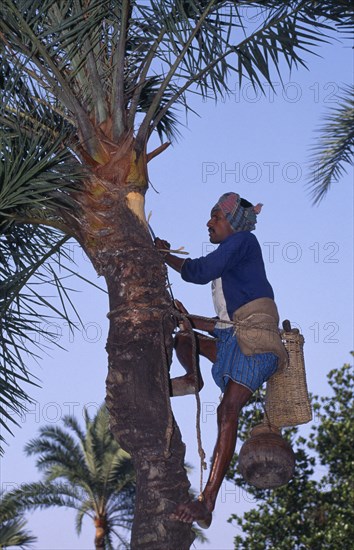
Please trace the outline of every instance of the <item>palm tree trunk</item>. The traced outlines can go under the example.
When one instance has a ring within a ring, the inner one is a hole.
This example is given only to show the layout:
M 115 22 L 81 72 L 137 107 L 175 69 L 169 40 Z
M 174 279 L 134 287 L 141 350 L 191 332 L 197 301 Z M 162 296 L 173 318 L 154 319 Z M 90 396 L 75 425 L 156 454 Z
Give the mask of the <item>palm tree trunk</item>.
M 106 518 L 97 517 L 96 516 L 94 520 L 95 528 L 95 538 L 94 542 L 95 546 L 95 550 L 104 550 L 105 548 L 105 540 L 107 524 Z
M 82 223 L 80 240 L 99 274 L 105 277 L 109 293 L 110 325 L 107 346 L 109 365 L 107 380 L 107 402 L 113 434 L 125 450 L 130 453 L 136 469 L 137 483 L 136 509 L 132 533 L 132 549 L 137 550 L 188 550 L 195 537 L 189 525 L 170 520 L 169 516 L 177 504 L 188 500 L 189 483 L 184 466 L 185 447 L 170 408 L 168 376 L 168 368 L 172 354 L 172 333 L 174 322 L 171 312 L 171 302 L 166 287 L 166 269 L 160 256 L 153 246 L 147 227 L 128 207 L 126 197 L 129 189 L 114 189 L 114 196 L 98 201 L 99 193 L 93 193 L 94 207 L 88 212 L 87 219 L 94 217 L 95 224 L 90 221 L 91 230 L 87 231 L 88 223 Z M 86 197 L 86 209 L 91 200 Z

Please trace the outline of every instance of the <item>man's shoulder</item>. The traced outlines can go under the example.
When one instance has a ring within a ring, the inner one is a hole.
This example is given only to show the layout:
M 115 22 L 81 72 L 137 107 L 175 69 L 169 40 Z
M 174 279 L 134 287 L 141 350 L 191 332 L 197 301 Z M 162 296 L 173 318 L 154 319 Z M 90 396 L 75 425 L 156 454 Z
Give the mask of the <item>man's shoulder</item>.
M 249 231 L 240 231 L 234 233 L 225 239 L 221 244 L 221 245 L 229 247 L 237 246 L 241 244 L 246 243 L 254 244 L 258 243 L 257 237 L 251 232 Z

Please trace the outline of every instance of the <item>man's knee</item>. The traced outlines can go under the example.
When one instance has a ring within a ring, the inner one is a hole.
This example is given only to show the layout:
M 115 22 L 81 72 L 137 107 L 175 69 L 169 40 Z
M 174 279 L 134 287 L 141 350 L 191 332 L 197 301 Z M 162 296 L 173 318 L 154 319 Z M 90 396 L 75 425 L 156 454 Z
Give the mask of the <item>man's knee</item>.
M 189 334 L 185 333 L 178 332 L 174 337 L 174 348 L 175 350 L 187 348 L 191 347 L 191 337 Z
M 217 410 L 218 422 L 222 424 L 225 424 L 229 422 L 237 422 L 240 412 L 252 395 L 252 391 L 245 387 L 231 380 L 229 380 L 227 387 L 222 400 Z
M 217 354 L 216 339 L 204 339 L 200 338 L 202 339 L 198 339 L 200 354 L 208 359 L 213 363 L 215 363 Z

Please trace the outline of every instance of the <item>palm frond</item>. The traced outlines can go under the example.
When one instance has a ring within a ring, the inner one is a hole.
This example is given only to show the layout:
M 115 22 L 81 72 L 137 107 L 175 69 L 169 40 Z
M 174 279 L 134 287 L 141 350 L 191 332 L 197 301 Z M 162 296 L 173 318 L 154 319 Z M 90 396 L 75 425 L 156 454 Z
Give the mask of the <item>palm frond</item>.
M 105 540 L 105 542 L 107 545 L 107 550 L 114 550 L 114 548 L 112 540 L 112 534 L 113 534 L 118 538 L 119 542 L 119 548 L 126 550 L 129 550 L 131 547 L 129 541 L 124 537 L 123 537 L 121 533 L 111 526 L 110 525 L 109 533 Z M 128 532 L 129 534 L 129 528 L 125 528 Z
M 310 193 L 314 203 L 319 203 L 325 196 L 332 185 L 338 183 L 343 175 L 346 171 L 346 165 L 353 165 L 354 161 L 354 86 L 348 86 L 342 89 L 342 96 L 340 99 L 339 106 L 331 110 L 327 115 L 325 124 L 319 129 L 320 135 L 318 142 L 313 148 L 310 170 L 310 179 L 308 185 L 310 188 Z
M 67 415 L 63 417 L 63 424 L 65 428 L 69 428 L 70 430 L 74 432 L 75 436 L 77 437 L 79 441 L 81 446 L 83 447 L 85 440 L 86 434 L 80 425 L 79 421 L 76 417 L 69 415 Z
M 263 82 L 272 85 L 273 73 L 279 75 L 284 61 L 290 68 L 306 64 L 306 56 L 336 32 L 346 35 L 353 27 L 352 11 L 347 2 L 296 0 L 278 2 L 274 0 L 230 2 L 225 0 L 198 1 L 168 0 L 161 2 L 129 2 L 117 3 L 112 0 L 92 0 L 88 3 L 80 1 L 73 3 L 33 0 L 30 7 L 27 0 L 4 0 L 3 18 L 0 24 L 3 40 L 4 71 L 17 73 L 10 81 L 17 83 L 16 108 L 19 117 L 35 116 L 34 104 L 40 110 L 39 121 L 47 120 L 49 110 L 63 123 L 81 130 L 81 144 L 93 158 L 104 155 L 99 144 L 99 136 L 104 124 L 111 116 L 110 139 L 116 143 L 124 132 L 136 130 L 140 112 L 140 137 L 148 137 L 153 129 L 168 139 L 176 135 L 175 110 L 181 103 L 188 109 L 186 91 L 214 98 L 226 95 L 231 76 L 240 84 L 245 77 L 256 87 L 262 87 Z M 250 17 L 243 16 L 246 11 L 262 12 L 262 23 L 257 27 Z M 8 113 L 8 124 L 15 116 Z
M 77 513 L 75 517 L 75 526 L 77 534 L 80 535 L 82 530 L 82 526 L 85 516 L 89 516 L 93 519 L 95 517 L 95 513 L 93 511 L 93 506 L 92 499 L 85 499 L 87 500 L 82 499 L 80 507 L 77 512 Z
M 151 133 L 168 110 L 172 108 L 187 91 L 201 94 L 204 98 L 211 97 L 215 99 L 228 93 L 228 84 L 234 76 L 239 85 L 246 79 L 256 88 L 263 89 L 263 82 L 271 86 L 275 75 L 282 75 L 284 60 L 290 70 L 300 65 L 306 66 L 306 55 L 314 53 L 316 46 L 332 39 L 335 29 L 340 29 L 342 23 L 347 29 L 354 24 L 349 9 L 343 2 L 339 10 L 336 2 L 311 2 L 304 0 L 280 2 L 271 1 L 255 2 L 172 2 L 156 3 L 152 6 L 141 8 L 142 16 L 155 22 L 152 26 L 156 47 L 156 57 L 164 68 L 161 85 L 139 130 L 141 140 L 145 132 Z M 249 16 L 246 22 L 242 8 L 249 10 L 262 10 L 262 23 L 257 27 Z M 168 90 L 171 95 L 161 108 L 163 92 Z M 162 22 L 156 29 L 156 21 Z M 171 94 L 174 87 L 178 90 Z
M 0 383 L 1 387 L 0 410 L 0 424 L 10 431 L 8 422 L 4 422 L 4 417 L 16 424 L 14 416 L 9 417 L 7 410 L 18 415 L 26 409 L 26 404 L 30 399 L 22 387 L 23 383 L 35 384 L 35 377 L 28 372 L 25 359 L 30 352 L 35 359 L 38 355 L 38 347 L 46 347 L 51 339 L 55 343 L 55 336 L 51 337 L 47 329 L 49 319 L 48 312 L 41 314 L 37 306 L 44 306 L 44 295 L 38 293 L 34 284 L 45 278 L 45 274 L 38 276 L 30 283 L 29 278 L 42 264 L 47 252 L 49 258 L 56 250 L 56 243 L 53 235 L 49 235 L 42 229 L 29 231 L 22 228 L 10 234 L 5 232 L 0 235 L 0 272 L 1 276 L 0 291 L 0 340 L 1 344 L 0 355 Z M 30 235 L 38 238 L 27 245 Z M 4 441 L 3 435 L 0 440 Z M 54 268 L 49 266 L 49 270 Z
M 30 4 L 25 0 L 4 0 L 3 4 L 2 31 L 6 37 L 5 44 L 6 55 L 13 66 L 22 66 L 21 71 L 34 75 L 36 80 L 40 82 L 44 91 L 44 103 L 48 104 L 55 103 L 59 100 L 67 112 L 75 115 L 75 119 L 79 125 L 89 151 L 99 148 L 91 120 L 82 105 L 80 94 L 81 88 L 87 84 L 88 78 L 82 81 L 81 60 L 76 58 L 79 49 L 89 60 L 88 41 L 88 30 L 94 35 L 96 22 L 101 19 L 99 7 L 106 2 L 91 1 L 88 7 L 84 3 L 78 2 L 71 4 L 65 3 L 59 4 L 50 0 L 46 0 L 41 3 L 36 0 Z M 68 77 L 68 64 L 71 60 L 71 71 L 77 75 L 76 88 Z
M 8 230 L 12 222 L 33 223 L 40 223 L 68 231 L 60 213 L 63 210 L 77 206 L 70 192 L 79 190 L 81 181 L 84 176 L 84 170 L 73 155 L 71 150 L 63 146 L 63 142 L 68 138 L 68 131 L 63 127 L 57 126 L 57 132 L 55 136 L 42 128 L 36 122 L 29 128 L 21 126 L 21 122 L 17 121 L 16 125 L 9 129 L 6 123 L 0 124 L 0 197 L 1 202 L 0 219 L 0 227 L 4 230 Z
M 37 468 L 43 472 L 46 480 L 51 481 L 62 478 L 67 479 L 73 482 L 79 479 L 85 479 L 89 477 L 89 473 L 82 448 L 81 443 L 76 441 L 67 431 L 59 426 L 53 426 L 49 425 L 41 428 L 39 437 L 33 439 L 26 444 L 25 451 L 28 456 L 34 455 L 38 456 L 36 463 Z
M 0 547 L 3 548 L 13 547 L 20 548 L 24 550 L 33 547 L 33 544 L 37 541 L 37 537 L 31 535 L 26 529 L 25 531 L 26 522 L 24 519 L 14 518 L 8 520 L 4 523 L 0 523 Z
M 0 491 L 0 548 L 6 548 L 15 546 L 24 549 L 30 548 L 37 538 L 31 535 L 28 531 L 24 529 L 26 522 L 23 516 L 23 511 L 15 500 L 7 494 Z
M 81 322 L 80 317 L 71 298 L 71 288 L 67 284 L 78 276 L 72 252 L 72 243 L 56 229 L 40 226 L 11 224 L 11 228 L 6 224 L 0 236 L 0 364 L 0 384 L 1 388 L 0 407 L 0 424 L 9 431 L 9 419 L 16 424 L 15 417 L 25 411 L 27 402 L 31 400 L 23 388 L 23 384 L 39 384 L 33 372 L 29 372 L 28 364 L 29 358 L 37 360 L 48 350 L 55 346 L 61 347 L 60 326 L 59 321 L 65 321 L 73 332 Z M 79 275 L 86 282 L 91 282 Z
M 22 484 L 20 488 L 6 494 L 6 498 L 9 502 L 13 501 L 20 512 L 38 509 L 44 509 L 52 506 L 65 507 L 76 509 L 80 507 L 82 496 L 78 488 L 68 483 L 49 483 L 35 482 Z
M 129 492 L 125 490 L 125 494 L 118 497 L 118 493 L 116 493 L 113 504 L 108 507 L 107 510 L 111 519 L 111 526 L 127 529 L 131 529 L 134 513 L 135 493 L 132 488 Z
M 50 425 L 40 428 L 38 437 L 28 442 L 25 449 L 27 456 L 37 456 L 36 466 L 43 473 L 44 481 L 22 485 L 20 489 L 7 494 L 7 498 L 18 506 L 20 511 L 57 506 L 65 506 L 77 510 L 76 521 L 76 531 L 80 533 L 84 516 L 95 517 L 99 514 L 107 516 L 108 530 L 107 536 L 114 534 L 121 540 L 121 535 L 116 528 L 127 530 L 131 529 L 134 507 L 135 492 L 133 468 L 130 457 L 120 448 L 109 430 L 108 414 L 104 404 L 92 419 L 85 410 L 85 428 L 81 430 L 76 419 L 72 417 L 65 417 L 63 427 Z M 91 462 L 95 464 L 95 468 L 90 467 Z
M 53 138 L 49 127 L 40 128 L 37 120 L 26 126 L 17 120 L 12 127 L 7 127 L 0 114 L 0 272 L 1 278 L 0 293 L 0 384 L 3 391 L 0 400 L 0 424 L 9 431 L 9 425 L 4 419 L 15 422 L 14 417 L 6 411 L 20 415 L 30 398 L 22 387 L 22 382 L 35 383 L 35 376 L 30 376 L 26 362 L 30 357 L 36 359 L 54 344 L 60 346 L 60 340 L 55 330 L 55 321 L 61 319 L 68 323 L 72 331 L 74 327 L 73 319 L 81 320 L 72 300 L 68 281 L 76 276 L 85 280 L 76 270 L 67 236 L 60 231 L 69 231 L 61 214 L 76 203 L 69 193 L 80 190 L 83 173 L 82 168 L 70 149 L 63 146 L 63 140 L 69 139 L 70 130 L 59 124 Z M 0 109 L 0 113 L 4 113 L 12 97 L 5 94 L 5 100 Z M 56 289 L 56 298 L 50 297 L 49 287 Z M 50 124 L 56 123 L 55 117 L 49 116 Z M 49 294 L 44 290 L 47 285 Z M 4 440 L 0 434 L 0 441 Z

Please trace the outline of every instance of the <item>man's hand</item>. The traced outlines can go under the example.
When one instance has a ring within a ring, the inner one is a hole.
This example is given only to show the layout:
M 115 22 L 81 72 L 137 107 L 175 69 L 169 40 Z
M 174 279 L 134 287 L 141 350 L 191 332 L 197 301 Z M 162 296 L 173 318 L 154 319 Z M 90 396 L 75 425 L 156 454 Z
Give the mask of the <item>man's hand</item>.
M 197 329 L 210 332 L 214 331 L 215 325 L 217 320 L 204 318 L 198 318 L 198 316 L 190 315 L 182 303 L 178 300 L 174 298 L 174 304 L 177 310 L 188 317 L 188 322 L 182 319 L 179 324 L 181 330 L 189 331 L 191 327 Z
M 180 273 L 182 267 L 185 260 L 178 257 L 170 253 L 170 243 L 165 240 L 160 239 L 155 237 L 154 243 L 157 250 L 163 255 L 163 259 L 166 264 L 171 267 L 175 270 Z
M 184 306 L 179 300 L 175 299 L 174 300 L 174 304 L 177 310 L 182 313 L 186 315 L 188 315 L 188 312 Z
M 169 242 L 165 240 L 159 239 L 161 238 L 156 238 L 154 241 L 155 246 L 158 250 L 160 252 L 165 253 L 169 253 L 171 246 Z
M 179 300 L 175 299 L 174 300 L 174 304 L 177 310 L 184 315 L 188 315 L 188 312 L 184 306 Z M 191 322 L 187 322 L 183 319 L 184 320 L 180 320 L 179 325 L 180 330 L 183 331 L 187 331 L 191 329 L 191 325 L 193 327 L 192 323 Z

